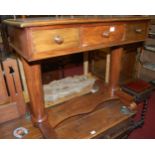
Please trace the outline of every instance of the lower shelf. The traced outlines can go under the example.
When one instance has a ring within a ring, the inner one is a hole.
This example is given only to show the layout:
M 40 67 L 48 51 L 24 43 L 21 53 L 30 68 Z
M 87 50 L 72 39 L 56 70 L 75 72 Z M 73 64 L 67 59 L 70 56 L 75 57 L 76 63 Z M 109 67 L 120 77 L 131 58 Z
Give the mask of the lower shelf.
M 112 100 L 101 104 L 97 107 L 91 112 L 87 114 L 84 114 L 73 117 L 63 122 L 56 127 L 55 130 L 59 138 L 72 139 L 80 139 L 94 138 L 98 138 L 102 136 L 110 138 L 113 138 L 116 133 L 117 135 L 120 131 L 114 129 L 117 128 L 121 125 L 119 124 L 121 124 L 125 122 L 134 115 L 134 112 L 129 113 L 127 114 L 123 114 L 121 111 L 121 107 L 124 105 L 118 100 Z
M 130 119 L 131 119 L 134 114 L 135 113 L 123 114 L 120 110 L 123 104 L 118 100 L 112 100 L 110 101 L 106 101 L 105 103 L 101 104 L 97 107 L 91 112 L 86 114 L 78 115 L 70 118 L 60 123 L 56 126 L 55 127 L 56 134 L 58 135 L 58 138 L 72 139 L 73 138 L 101 138 L 99 137 L 108 138 L 115 138 L 119 137 L 125 132 L 126 132 L 131 121 Z M 23 137 L 23 138 L 32 139 L 36 139 L 43 138 L 43 137 L 39 129 L 34 127 L 31 121 L 32 120 L 27 120 L 24 118 L 21 118 L 14 120 L 0 125 L 0 139 L 6 139 L 15 138 L 13 135 L 13 130 L 21 126 L 26 128 L 29 130 L 29 134 Z

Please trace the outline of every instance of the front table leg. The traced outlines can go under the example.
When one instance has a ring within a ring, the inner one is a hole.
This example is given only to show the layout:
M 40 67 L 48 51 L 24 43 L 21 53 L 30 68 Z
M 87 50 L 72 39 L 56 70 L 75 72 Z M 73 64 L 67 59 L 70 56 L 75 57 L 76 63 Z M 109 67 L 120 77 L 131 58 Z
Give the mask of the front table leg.
M 24 69 L 27 83 L 30 100 L 30 105 L 32 113 L 31 115 L 32 119 L 33 122 L 35 126 L 39 127 L 42 133 L 45 138 L 56 138 L 56 135 L 51 125 L 49 124 L 46 112 L 45 113 L 44 103 L 43 90 L 42 86 L 41 69 L 41 65 L 38 63 L 30 63 L 23 59 L 22 60 Z

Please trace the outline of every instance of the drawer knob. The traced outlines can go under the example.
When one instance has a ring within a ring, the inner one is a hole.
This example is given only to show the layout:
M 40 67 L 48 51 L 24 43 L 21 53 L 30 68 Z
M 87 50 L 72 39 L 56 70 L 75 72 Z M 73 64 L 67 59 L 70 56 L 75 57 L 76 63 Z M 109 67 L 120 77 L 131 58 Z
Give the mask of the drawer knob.
M 65 41 L 64 40 L 63 38 L 59 36 L 55 36 L 54 39 L 55 43 L 60 44 L 61 44 Z
M 106 31 L 102 33 L 102 36 L 108 38 L 110 36 L 110 32 L 108 31 Z
M 136 29 L 136 31 L 135 29 L 136 33 L 141 33 L 142 31 L 142 29 Z

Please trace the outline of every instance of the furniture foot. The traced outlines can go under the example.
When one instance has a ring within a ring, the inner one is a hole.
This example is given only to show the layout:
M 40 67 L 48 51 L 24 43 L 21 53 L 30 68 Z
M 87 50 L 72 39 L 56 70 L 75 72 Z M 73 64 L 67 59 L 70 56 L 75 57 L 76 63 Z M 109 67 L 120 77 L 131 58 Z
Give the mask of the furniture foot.
M 38 126 L 44 137 L 44 138 L 49 139 L 56 139 L 57 137 L 57 136 L 54 130 L 51 125 L 50 125 L 48 121 L 43 121 L 45 122 L 38 123 Z
M 42 85 L 41 70 L 41 65 L 38 63 L 30 63 L 23 59 L 22 58 L 23 65 L 25 72 L 26 79 L 27 83 L 30 100 L 31 116 L 32 120 L 34 124 L 34 126 L 39 127 L 42 133 L 45 138 L 54 138 L 56 137 L 54 131 L 54 130 L 50 124 L 48 123 L 48 119 L 47 115 L 45 111 L 44 97 Z

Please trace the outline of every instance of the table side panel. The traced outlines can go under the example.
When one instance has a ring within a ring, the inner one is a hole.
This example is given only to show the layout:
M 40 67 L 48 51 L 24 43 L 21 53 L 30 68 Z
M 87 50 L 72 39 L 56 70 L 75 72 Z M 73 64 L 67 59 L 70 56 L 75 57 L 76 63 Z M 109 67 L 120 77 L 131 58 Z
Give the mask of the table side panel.
M 9 41 L 10 45 L 17 53 L 23 57 L 28 60 L 31 56 L 30 54 L 31 52 L 29 47 L 28 34 L 26 30 L 27 29 L 25 29 L 14 27 L 9 26 L 8 29 L 9 37 Z

